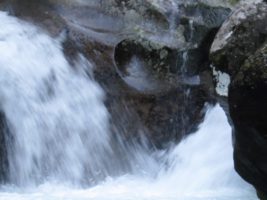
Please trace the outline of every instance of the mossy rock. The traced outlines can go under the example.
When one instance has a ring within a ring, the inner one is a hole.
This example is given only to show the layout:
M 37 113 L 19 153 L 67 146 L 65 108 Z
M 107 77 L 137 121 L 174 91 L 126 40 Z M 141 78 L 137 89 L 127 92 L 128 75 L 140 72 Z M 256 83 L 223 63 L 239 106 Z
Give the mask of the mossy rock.
M 233 77 L 232 85 L 235 86 L 235 85 L 242 86 L 251 87 L 255 87 L 260 83 L 265 84 L 263 83 L 267 84 L 267 43 L 265 43 L 256 53 L 248 58 L 244 63 L 235 77 Z
M 211 48 L 210 53 L 210 58 L 214 66 L 216 66 L 219 70 L 224 71 L 232 75 L 236 74 L 247 58 L 260 48 L 262 44 L 266 41 L 267 37 L 267 3 L 253 3 L 242 7 L 233 13 L 229 19 L 223 24 L 216 36 Z

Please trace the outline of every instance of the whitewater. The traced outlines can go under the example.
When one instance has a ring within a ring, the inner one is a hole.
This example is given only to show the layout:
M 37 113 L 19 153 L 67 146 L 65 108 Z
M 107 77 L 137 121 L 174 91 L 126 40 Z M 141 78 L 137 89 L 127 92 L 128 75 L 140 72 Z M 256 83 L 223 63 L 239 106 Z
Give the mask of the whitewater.
M 5 114 L 10 130 L 5 136 L 10 138 L 7 143 L 8 161 L 8 183 L 0 185 L 0 200 L 7 200 L 66 200 L 92 199 L 97 200 L 175 200 L 253 200 L 257 199 L 254 189 L 248 184 L 244 182 L 234 170 L 231 139 L 231 129 L 223 110 L 218 104 L 214 107 L 208 107 L 204 121 L 199 127 L 198 131 L 185 138 L 180 144 L 174 145 L 167 150 L 156 150 L 152 151 L 143 144 L 135 144 L 127 147 L 120 139 L 114 141 L 109 130 L 109 121 L 110 117 L 104 103 L 105 97 L 104 91 L 92 76 L 93 64 L 80 54 L 72 67 L 67 61 L 62 51 L 62 37 L 55 39 L 51 37 L 38 27 L 11 16 L 4 12 L 0 12 L 0 43 L 0 108 Z M 118 146 L 114 149 L 114 142 Z

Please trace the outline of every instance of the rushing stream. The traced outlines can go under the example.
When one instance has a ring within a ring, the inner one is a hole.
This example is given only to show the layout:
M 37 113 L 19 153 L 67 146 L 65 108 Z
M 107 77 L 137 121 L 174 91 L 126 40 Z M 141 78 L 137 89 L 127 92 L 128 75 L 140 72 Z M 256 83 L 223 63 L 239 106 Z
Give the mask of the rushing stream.
M 104 103 L 104 93 L 101 88 L 90 75 L 90 70 L 93 66 L 82 56 L 77 60 L 75 66 L 70 66 L 62 53 L 61 38 L 57 40 L 51 38 L 40 30 L 0 11 L 0 47 L 0 96 L 1 108 L 5 114 L 9 125 L 10 133 L 6 133 L 9 139 L 7 144 L 9 171 L 9 184 L 0 186 L 0 200 L 74 199 L 93 199 L 97 200 L 112 199 L 156 200 L 171 199 L 230 199 L 251 200 L 256 199 L 255 191 L 236 174 L 233 167 L 231 140 L 231 130 L 223 110 L 218 106 L 210 108 L 199 130 L 168 151 L 151 152 L 137 144 L 127 148 L 120 142 L 113 140 L 109 130 L 109 115 Z M 114 148 L 115 141 L 118 147 Z

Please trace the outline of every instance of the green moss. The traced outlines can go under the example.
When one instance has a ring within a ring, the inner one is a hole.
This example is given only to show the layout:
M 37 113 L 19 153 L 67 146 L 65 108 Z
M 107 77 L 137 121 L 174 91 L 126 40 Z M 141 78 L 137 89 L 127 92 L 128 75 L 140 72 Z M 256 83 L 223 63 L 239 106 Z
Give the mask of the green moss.
M 251 64 L 250 60 L 246 60 L 244 63 L 243 67 L 242 68 L 243 72 L 244 71 L 248 70 L 251 66 Z
M 232 6 L 233 5 L 237 4 L 240 0 L 229 0 L 229 2 Z
M 267 43 L 265 43 L 262 48 L 258 49 L 255 54 L 250 56 L 243 64 L 239 71 L 234 80 L 234 82 L 240 85 L 244 85 L 251 86 L 255 85 L 258 82 L 265 82 L 267 79 L 267 53 L 266 55 L 267 47 Z

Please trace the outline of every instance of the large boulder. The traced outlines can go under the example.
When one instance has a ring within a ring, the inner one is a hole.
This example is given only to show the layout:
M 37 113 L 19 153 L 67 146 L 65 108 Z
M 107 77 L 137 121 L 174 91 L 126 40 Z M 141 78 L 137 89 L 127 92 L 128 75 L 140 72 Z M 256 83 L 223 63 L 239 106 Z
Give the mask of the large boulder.
M 178 141 L 186 134 L 195 130 L 204 115 L 205 101 L 213 102 L 213 88 L 208 56 L 210 46 L 217 30 L 231 12 L 233 5 L 226 0 L 217 5 L 208 0 L 195 1 L 129 0 L 122 1 L 114 0 L 95 0 L 91 1 L 81 0 L 44 0 L 40 1 L 32 0 L 25 1 L 17 0 L 1 0 L 0 7 L 11 14 L 35 24 L 45 30 L 52 36 L 62 40 L 64 51 L 70 63 L 82 54 L 93 63 L 94 76 L 107 93 L 107 105 L 112 116 L 112 122 L 115 126 L 114 130 L 125 133 L 127 138 L 131 135 L 135 135 L 143 129 L 156 146 L 162 147 L 170 141 Z
M 267 194 L 267 115 L 266 117 L 267 109 L 267 93 L 266 95 L 267 87 L 267 42 L 262 47 L 257 50 L 255 54 L 251 55 L 242 65 L 239 71 L 232 81 L 229 91 L 229 98 L 230 114 L 234 123 L 235 130 L 234 135 L 235 140 L 234 145 L 235 149 L 234 153 L 235 165 L 236 169 L 244 178 L 246 180 L 251 183 L 260 191 Z
M 266 38 L 267 25 L 266 16 L 267 16 L 266 9 L 266 4 L 264 3 L 254 2 L 256 3 L 246 4 L 242 6 L 234 12 L 228 20 L 223 24 L 214 41 L 211 47 L 210 54 L 213 63 L 217 68 L 230 74 L 231 75 L 235 75 L 239 70 L 245 59 L 252 54 L 262 45 Z
M 214 67 L 218 70 L 229 73 L 231 81 L 229 88 L 229 99 L 228 97 L 230 115 L 233 123 L 234 155 L 235 168 L 240 175 L 246 180 L 255 186 L 258 191 L 259 195 L 262 199 L 266 199 L 267 189 L 267 121 L 266 112 L 267 114 L 267 97 L 266 93 L 267 89 L 267 2 L 258 1 L 257 2 L 246 4 L 234 12 L 230 18 L 224 23 L 217 35 L 211 49 L 210 56 L 213 62 Z

